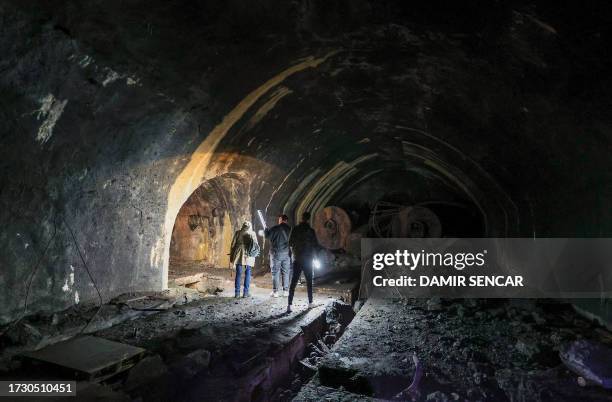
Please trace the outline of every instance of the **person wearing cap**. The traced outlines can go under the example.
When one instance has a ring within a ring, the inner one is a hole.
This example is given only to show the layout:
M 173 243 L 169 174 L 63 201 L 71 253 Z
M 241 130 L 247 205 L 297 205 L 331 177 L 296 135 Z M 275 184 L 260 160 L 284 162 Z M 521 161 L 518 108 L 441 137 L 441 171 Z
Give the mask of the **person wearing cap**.
M 235 298 L 240 297 L 240 290 L 242 282 L 242 272 L 244 267 L 244 276 L 243 297 L 250 297 L 249 290 L 251 275 L 251 271 L 255 262 L 255 258 L 260 254 L 260 249 L 256 235 L 252 228 L 251 222 L 245 221 L 240 230 L 236 231 L 232 240 L 230 255 L 230 259 L 236 270 L 235 285 Z

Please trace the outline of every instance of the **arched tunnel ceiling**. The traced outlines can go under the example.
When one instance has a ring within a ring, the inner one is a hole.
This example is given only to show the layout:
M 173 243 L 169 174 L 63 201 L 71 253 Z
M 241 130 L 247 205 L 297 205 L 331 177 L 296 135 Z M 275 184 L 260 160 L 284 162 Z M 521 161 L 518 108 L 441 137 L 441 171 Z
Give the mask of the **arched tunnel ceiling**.
M 32 299 L 58 308 L 74 302 L 74 290 L 61 290 L 70 268 L 81 264 L 63 219 L 79 230 L 77 237 L 106 298 L 125 290 L 161 287 L 168 255 L 169 233 L 183 201 L 206 179 L 229 173 L 247 181 L 249 208 L 293 212 L 335 202 L 354 187 L 383 172 L 407 172 L 407 178 L 442 183 L 459 197 L 477 204 L 487 219 L 488 234 L 527 235 L 600 235 L 612 232 L 609 156 L 610 144 L 610 57 L 607 53 L 611 24 L 601 1 L 578 6 L 544 2 L 473 3 L 462 6 L 446 2 L 300 1 L 218 1 L 196 2 L 133 1 L 49 2 L 42 4 L 12 0 L 1 2 L 3 36 L 0 45 L 3 96 L 2 172 L 1 218 L 5 224 L 3 266 L 14 267 L 2 279 L 4 287 L 19 289 L 3 298 L 2 318 L 18 315 L 26 281 L 50 237 L 51 245 L 42 265 L 47 276 L 35 275 Z M 85 275 L 75 285 L 84 301 L 95 296 Z
M 525 121 L 525 99 L 516 95 L 516 88 L 506 85 L 512 70 L 505 73 L 496 64 L 474 63 L 468 54 L 457 50 L 459 41 L 444 36 L 422 39 L 397 26 L 389 31 L 378 31 L 379 38 L 354 39 L 351 43 L 358 50 L 340 48 L 319 67 L 290 77 L 262 99 L 230 130 L 218 149 L 222 156 L 219 163 L 220 169 L 242 169 L 226 155 L 233 155 L 271 169 L 272 182 L 267 182 L 266 169 L 255 164 L 244 169 L 265 179 L 261 183 L 276 201 L 278 210 L 323 207 L 345 185 L 386 166 L 405 165 L 406 169 L 421 169 L 426 180 L 435 177 L 450 183 L 482 209 L 484 215 L 492 214 L 497 234 L 518 234 L 520 221 L 517 204 L 531 198 L 525 181 L 513 183 L 517 172 L 526 170 L 520 149 L 512 138 L 512 127 L 505 126 L 499 119 L 520 123 Z M 433 48 L 432 54 L 424 55 L 418 51 L 424 47 Z M 265 205 L 270 206 L 272 198 Z

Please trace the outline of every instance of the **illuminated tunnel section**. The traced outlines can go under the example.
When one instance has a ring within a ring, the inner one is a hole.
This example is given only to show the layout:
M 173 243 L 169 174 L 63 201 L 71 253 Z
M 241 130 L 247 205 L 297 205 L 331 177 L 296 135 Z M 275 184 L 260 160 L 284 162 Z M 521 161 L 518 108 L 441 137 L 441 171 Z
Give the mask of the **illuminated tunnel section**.
M 51 312 L 98 301 L 95 281 L 105 302 L 124 292 L 167 289 L 170 259 L 198 259 L 225 266 L 221 245 L 242 219 L 254 220 L 258 208 L 265 212 L 270 224 L 280 211 L 295 219 L 304 210 L 316 211 L 333 204 L 347 210 L 354 228 L 367 235 L 372 206 L 387 204 L 427 208 L 439 218 L 444 235 L 535 237 L 558 236 L 608 236 L 612 231 L 609 155 L 611 123 L 607 114 L 609 58 L 605 42 L 608 23 L 595 5 L 581 7 L 546 5 L 534 9 L 520 5 L 451 7 L 445 2 L 408 6 L 399 1 L 384 7 L 374 2 L 348 2 L 331 8 L 320 2 L 307 2 L 297 11 L 285 2 L 270 1 L 248 7 L 238 2 L 179 4 L 158 1 L 118 3 L 110 7 L 97 2 L 84 8 L 52 3 L 35 7 L 26 2 L 6 1 L 6 33 L 1 45 L 11 57 L 2 80 L 6 146 L 0 149 L 3 173 L 0 218 L 3 224 L 1 266 L 12 267 L 0 278 L 7 291 L 0 295 L 2 323 L 30 312 Z M 208 246 L 181 256 L 192 243 L 202 240 Z M 27 31 L 22 26 L 38 26 L 40 21 L 50 21 L 39 30 Z M 145 21 L 148 29 L 132 22 Z

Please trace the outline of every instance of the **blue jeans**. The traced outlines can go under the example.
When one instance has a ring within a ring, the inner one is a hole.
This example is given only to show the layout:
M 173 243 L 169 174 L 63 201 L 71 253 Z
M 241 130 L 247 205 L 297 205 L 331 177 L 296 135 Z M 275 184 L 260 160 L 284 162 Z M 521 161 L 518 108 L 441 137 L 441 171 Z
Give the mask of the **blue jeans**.
M 273 291 L 276 292 L 279 290 L 281 283 L 281 279 L 280 277 L 282 273 L 282 291 L 288 291 L 289 287 L 290 274 L 291 270 L 291 261 L 289 255 L 285 254 L 286 255 L 270 255 L 271 267 L 272 274 L 273 280 Z
M 240 297 L 240 288 L 241 284 L 242 270 L 243 266 L 240 264 L 236 264 L 235 290 L 235 295 Z M 245 265 L 245 271 L 244 288 L 243 295 L 249 295 L 249 289 L 251 277 L 251 266 Z

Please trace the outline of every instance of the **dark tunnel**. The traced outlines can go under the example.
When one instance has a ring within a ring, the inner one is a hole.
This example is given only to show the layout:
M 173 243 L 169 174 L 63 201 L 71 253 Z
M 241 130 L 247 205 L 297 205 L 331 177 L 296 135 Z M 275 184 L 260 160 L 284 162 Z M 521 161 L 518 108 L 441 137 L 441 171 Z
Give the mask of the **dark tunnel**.
M 355 0 L 58 1 L 32 2 L 0 0 L 0 111 L 3 123 L 0 135 L 0 381 L 73 381 L 77 400 L 226 401 L 405 400 L 424 401 L 611 400 L 612 394 L 612 354 L 610 268 L 598 277 L 594 297 L 390 297 L 379 300 L 364 290 L 366 262 L 362 248 L 371 239 L 606 239 L 612 236 L 612 99 L 608 90 L 612 85 L 612 8 L 607 2 L 501 1 L 420 2 Z M 289 227 L 297 226 L 306 211 L 320 249 L 313 267 L 314 302 L 307 297 L 308 276 L 292 284 L 295 257 L 286 283 L 274 279 L 276 243 L 263 229 L 276 225 L 279 215 L 287 214 Z M 246 220 L 260 251 L 235 259 L 234 247 Z M 251 265 L 251 292 L 234 288 L 241 265 Z M 571 269 L 591 279 L 590 261 Z M 595 362 L 578 364 L 581 347 Z M 75 355 L 70 363 L 57 356 Z

